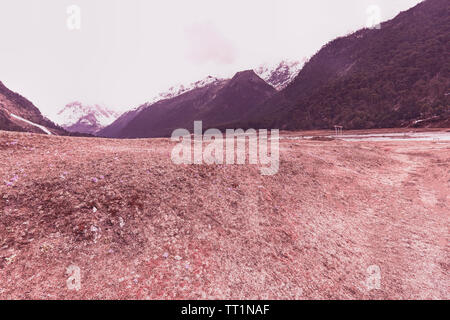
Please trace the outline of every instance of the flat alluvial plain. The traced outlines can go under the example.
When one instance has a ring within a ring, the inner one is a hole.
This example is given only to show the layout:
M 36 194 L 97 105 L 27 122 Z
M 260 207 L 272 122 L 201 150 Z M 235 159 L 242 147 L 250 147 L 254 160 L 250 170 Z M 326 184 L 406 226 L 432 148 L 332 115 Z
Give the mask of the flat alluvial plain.
M 347 141 L 320 137 L 331 133 L 314 133 L 314 139 L 291 139 L 286 136 L 306 136 L 311 133 L 282 133 L 280 141 L 280 170 L 275 176 L 262 176 L 257 165 L 174 165 L 169 156 L 176 143 L 166 139 L 123 140 L 63 137 L 23 133 L 0 132 L 0 298 L 5 299 L 79 299 L 90 298 L 113 299 L 375 299 L 450 298 L 449 229 L 450 223 L 450 143 L 446 141 Z M 73 291 L 67 284 L 71 266 L 79 267 L 81 288 Z M 379 289 L 369 287 L 371 266 L 378 266 L 380 271 Z

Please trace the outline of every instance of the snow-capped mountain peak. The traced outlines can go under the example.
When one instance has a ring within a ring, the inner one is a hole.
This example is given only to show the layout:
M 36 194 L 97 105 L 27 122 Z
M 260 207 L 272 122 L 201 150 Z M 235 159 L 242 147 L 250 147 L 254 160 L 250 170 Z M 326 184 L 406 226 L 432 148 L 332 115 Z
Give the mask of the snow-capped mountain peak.
M 76 101 L 68 104 L 55 115 L 54 120 L 64 128 L 69 131 L 74 132 L 87 133 L 94 134 L 101 129 L 115 121 L 119 116 L 120 114 L 105 107 L 100 105 L 86 105 Z
M 255 73 L 256 73 L 263 79 L 272 86 L 279 91 L 285 88 L 296 77 L 304 64 L 298 61 L 292 61 L 284 60 L 280 62 L 275 64 L 264 64 L 255 69 Z
M 201 80 L 187 84 L 178 84 L 171 87 L 167 90 L 157 95 L 151 99 L 146 103 L 147 106 L 151 105 L 161 100 L 170 99 L 192 90 L 204 87 L 217 82 L 224 80 L 219 78 L 211 76 L 207 76 L 207 77 Z

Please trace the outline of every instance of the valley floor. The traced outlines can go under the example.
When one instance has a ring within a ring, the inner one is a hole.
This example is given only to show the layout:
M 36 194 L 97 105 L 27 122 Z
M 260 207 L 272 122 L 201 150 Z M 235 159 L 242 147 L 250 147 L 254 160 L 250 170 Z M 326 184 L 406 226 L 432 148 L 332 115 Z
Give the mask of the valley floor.
M 261 176 L 257 165 L 174 165 L 169 155 L 175 143 L 167 139 L 121 140 L 64 137 L 0 131 L 0 299 L 325 299 L 450 299 L 449 229 L 450 223 L 450 141 L 421 141 L 408 140 L 354 141 L 319 139 L 329 133 L 283 133 L 280 142 L 280 170 L 275 176 Z M 78 270 L 80 275 L 79 290 L 71 290 Z M 318 136 L 316 140 L 291 137 Z

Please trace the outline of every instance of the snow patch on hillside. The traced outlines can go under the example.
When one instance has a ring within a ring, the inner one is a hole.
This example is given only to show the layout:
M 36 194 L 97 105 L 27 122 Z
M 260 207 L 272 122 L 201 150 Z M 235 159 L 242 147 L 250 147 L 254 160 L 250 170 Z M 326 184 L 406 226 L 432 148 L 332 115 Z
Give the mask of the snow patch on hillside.
M 38 124 L 32 122 L 21 117 L 11 113 L 10 115 L 14 118 L 18 120 L 22 121 L 30 125 L 34 126 L 38 128 L 44 132 L 48 135 L 52 135 L 52 133 L 45 127 Z

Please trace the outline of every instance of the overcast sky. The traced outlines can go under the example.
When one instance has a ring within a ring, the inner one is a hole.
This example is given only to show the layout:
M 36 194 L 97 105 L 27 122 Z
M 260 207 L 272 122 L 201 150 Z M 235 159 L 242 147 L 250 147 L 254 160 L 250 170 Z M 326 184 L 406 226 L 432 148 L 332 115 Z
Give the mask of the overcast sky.
M 90 104 L 102 104 L 118 110 L 128 110 L 145 102 L 159 92 L 177 83 L 188 83 L 209 76 L 230 77 L 237 71 L 254 68 L 263 63 L 271 63 L 282 59 L 301 60 L 314 54 L 328 41 L 365 26 L 369 17 L 367 8 L 374 4 L 379 7 L 383 21 L 417 4 L 418 0 L 188 0 L 0 0 L 0 79 L 6 86 L 30 99 L 44 114 L 51 115 L 68 103 L 75 100 Z M 81 10 L 81 23 L 78 31 L 76 15 L 66 13 L 70 5 L 77 5 Z

